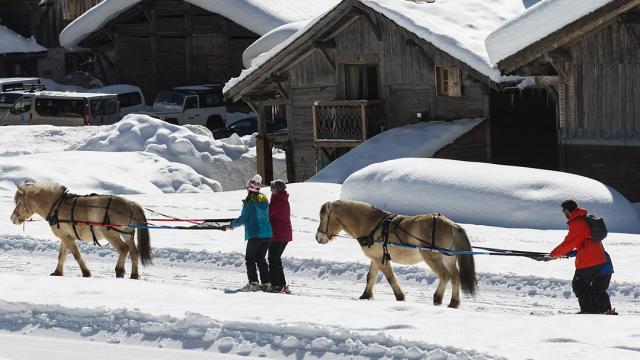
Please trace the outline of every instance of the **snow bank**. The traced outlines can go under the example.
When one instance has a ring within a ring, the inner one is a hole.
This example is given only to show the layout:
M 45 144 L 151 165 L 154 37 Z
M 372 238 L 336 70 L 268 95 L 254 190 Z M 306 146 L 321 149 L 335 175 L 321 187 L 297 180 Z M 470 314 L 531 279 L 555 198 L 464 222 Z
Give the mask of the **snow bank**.
M 510 166 L 439 159 L 399 159 L 371 165 L 351 175 L 343 185 L 341 198 L 368 202 L 379 208 L 401 214 L 415 214 L 441 212 L 456 222 L 496 226 L 541 229 L 566 229 L 566 220 L 560 210 L 560 202 L 567 198 L 573 198 L 583 207 L 605 219 L 610 232 L 640 233 L 640 219 L 631 204 L 618 192 L 593 179 L 567 173 Z
M 171 163 L 154 154 L 138 152 L 126 153 L 101 153 L 77 151 L 29 155 L 0 158 L 0 191 L 15 191 L 16 186 L 26 181 L 35 182 L 56 182 L 68 187 L 70 191 L 82 194 L 86 193 L 131 194 L 149 194 L 195 192 L 213 192 L 222 190 L 218 182 L 199 175 L 191 168 L 183 164 Z
M 491 62 L 496 63 L 510 56 L 543 38 L 613 1 L 614 0 L 546 0 L 533 5 L 524 13 L 506 23 L 489 35 L 486 40 L 487 49 Z
M 459 137 L 481 123 L 484 119 L 462 119 L 450 122 L 435 121 L 420 123 L 392 129 L 379 134 L 356 147 L 334 161 L 308 180 L 314 182 L 321 182 L 342 183 L 353 173 L 371 164 L 394 159 L 410 157 L 430 157 L 443 147 L 453 142 Z
M 199 135 L 184 127 L 168 123 L 145 115 L 131 114 L 112 126 L 104 127 L 97 133 L 72 149 L 82 151 L 119 152 L 142 151 L 157 155 L 175 163 L 186 164 L 205 177 L 218 181 L 224 190 L 244 189 L 247 180 L 255 174 L 256 164 L 255 136 L 246 136 L 241 138 L 235 135 L 227 139 L 216 140 L 209 136 Z M 286 179 L 286 165 L 284 152 L 274 149 L 274 177 Z
M 3 25 L 0 25 L 0 54 L 24 53 L 47 52 L 46 48 L 38 44 L 34 38 L 27 39 Z
M 61 127 L 49 125 L 30 125 L 28 126 L 3 126 L 0 132 L 0 157 L 2 157 L 40 153 L 65 151 L 84 142 L 88 138 L 100 131 L 105 127 L 94 126 L 70 127 Z M 113 125 L 108 125 L 107 127 L 113 127 Z
M 525 6 L 521 0 L 496 0 L 488 1 L 466 0 L 438 0 L 431 3 L 419 1 L 393 0 L 358 0 L 364 5 L 381 13 L 395 23 L 434 45 L 441 50 L 461 60 L 479 72 L 497 82 L 501 82 L 501 76 L 499 71 L 493 68 L 486 51 L 485 40 L 488 34 L 510 19 L 524 12 Z M 227 92 L 305 33 L 322 18 L 326 16 L 335 7 L 331 7 L 328 11 L 314 19 L 289 38 L 261 56 L 255 58 L 250 68 L 243 70 L 239 76 L 231 79 L 226 83 L 223 92 Z

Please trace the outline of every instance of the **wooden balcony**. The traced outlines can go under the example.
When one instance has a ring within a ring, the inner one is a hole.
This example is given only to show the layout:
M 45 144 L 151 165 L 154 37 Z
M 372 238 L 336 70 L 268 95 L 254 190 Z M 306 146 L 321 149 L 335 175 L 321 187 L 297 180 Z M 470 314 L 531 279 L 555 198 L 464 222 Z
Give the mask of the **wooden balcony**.
M 318 146 L 329 147 L 354 147 L 370 137 L 380 132 L 384 117 L 384 100 L 341 100 L 337 101 L 316 101 L 312 108 L 314 136 L 314 140 Z

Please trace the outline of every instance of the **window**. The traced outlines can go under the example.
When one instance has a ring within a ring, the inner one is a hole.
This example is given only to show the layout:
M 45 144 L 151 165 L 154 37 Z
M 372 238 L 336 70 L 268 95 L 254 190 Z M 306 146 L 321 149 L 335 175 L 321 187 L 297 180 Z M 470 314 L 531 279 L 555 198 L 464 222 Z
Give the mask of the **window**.
M 117 97 L 121 107 L 123 107 L 121 108 L 133 106 L 140 105 L 142 101 L 141 96 L 138 92 L 132 92 L 128 93 L 120 94 Z
M 115 98 L 104 98 L 102 99 L 96 99 L 90 100 L 91 114 L 95 116 L 106 115 L 114 114 L 117 110 L 117 106 Z
M 28 112 L 31 108 L 33 102 L 33 98 L 31 97 L 22 97 L 22 98 L 15 102 L 14 107 L 15 111 L 19 114 L 21 113 Z
M 190 109 L 197 109 L 198 107 L 198 97 L 196 96 L 188 96 L 186 99 L 184 108 L 185 110 Z
M 40 98 L 36 100 L 35 109 L 40 115 L 58 117 L 83 117 L 83 109 L 84 101 L 77 99 L 52 99 Z
M 436 80 L 437 96 L 461 96 L 460 70 L 457 67 L 444 65 L 437 65 L 436 68 Z
M 378 99 L 378 86 L 377 65 L 373 64 L 344 64 L 345 74 L 345 100 L 373 100 Z
M 214 107 L 219 106 L 225 106 L 224 102 L 222 98 L 222 94 L 205 93 L 199 95 L 201 107 L 204 108 Z

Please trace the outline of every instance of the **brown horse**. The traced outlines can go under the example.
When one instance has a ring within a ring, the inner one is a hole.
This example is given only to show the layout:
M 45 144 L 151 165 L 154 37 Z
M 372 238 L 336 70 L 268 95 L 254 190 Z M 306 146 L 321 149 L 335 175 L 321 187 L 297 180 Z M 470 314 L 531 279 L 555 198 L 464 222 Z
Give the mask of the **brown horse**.
M 100 239 L 106 239 L 118 253 L 119 257 L 115 269 L 116 277 L 124 277 L 125 271 L 124 265 L 128 253 L 131 258 L 131 279 L 139 279 L 138 258 L 145 265 L 151 263 L 151 249 L 148 228 L 138 228 L 138 247 L 134 241 L 134 230 L 127 226 L 132 225 L 146 225 L 146 217 L 142 208 L 136 203 L 119 196 L 105 195 L 94 195 L 80 196 L 67 193 L 66 188 L 60 185 L 51 183 L 39 184 L 26 183 L 19 186 L 14 197 L 15 208 L 11 216 L 13 224 L 21 224 L 33 214 L 37 214 L 48 221 L 52 231 L 61 241 L 57 267 L 51 276 L 62 276 L 67 250 L 71 252 L 78 263 L 84 277 L 92 276 L 76 245 L 76 239 L 96 242 Z M 113 224 L 124 225 L 115 227 L 99 226 L 107 222 Z
M 323 205 L 320 212 L 320 222 L 315 239 L 323 245 L 343 230 L 351 237 L 359 240 L 363 252 L 371 260 L 366 287 L 360 299 L 373 299 L 373 289 L 379 271 L 382 271 L 392 288 L 397 301 L 404 301 L 404 296 L 389 262 L 383 260 L 385 249 L 382 242 L 383 219 L 389 219 L 387 240 L 390 245 L 386 247 L 391 261 L 409 266 L 423 261 L 437 274 L 439 281 L 433 299 L 434 305 L 440 305 L 449 280 L 452 282 L 452 296 L 448 307 L 457 308 L 460 303 L 460 286 L 465 293 L 475 295 L 477 282 L 473 254 L 446 254 L 446 250 L 459 251 L 470 251 L 471 247 L 464 228 L 442 215 L 394 216 L 389 213 L 375 208 L 369 204 L 356 201 L 339 200 L 332 202 L 328 202 Z

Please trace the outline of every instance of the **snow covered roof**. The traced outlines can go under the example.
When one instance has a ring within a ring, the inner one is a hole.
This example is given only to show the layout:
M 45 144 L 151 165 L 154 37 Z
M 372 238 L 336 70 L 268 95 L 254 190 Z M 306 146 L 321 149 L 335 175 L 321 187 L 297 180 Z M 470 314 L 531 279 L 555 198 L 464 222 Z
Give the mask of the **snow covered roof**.
M 0 54 L 23 53 L 32 53 L 45 52 L 48 50 L 36 42 L 34 38 L 27 39 L 11 30 L 5 26 L 0 25 Z
M 233 21 L 258 34 L 262 35 L 276 28 L 285 24 L 302 20 L 308 20 L 316 16 L 339 0 L 316 0 L 310 1 L 284 0 L 186 0 L 185 1 L 211 12 L 219 14 Z M 102 27 L 122 13 L 143 0 L 104 0 L 83 14 L 66 27 L 60 34 L 59 38 L 62 46 L 69 49 L 75 48 L 85 38 Z
M 431 3 L 418 1 L 398 0 L 356 0 L 362 4 L 382 14 L 402 27 L 434 45 L 441 50 L 460 60 L 497 83 L 501 80 L 499 71 L 494 69 L 488 57 L 485 45 L 486 36 L 508 20 L 524 12 L 526 7 L 522 0 L 494 0 L 490 1 L 472 0 L 438 0 Z M 251 67 L 245 70 L 237 77 L 232 79 L 226 84 L 224 89 L 225 93 L 303 35 L 324 17 L 329 15 L 336 6 L 310 22 L 296 33 L 280 44 L 269 51 L 254 59 Z
M 491 62 L 496 63 L 540 40 L 615 0 L 544 0 L 532 6 L 524 13 L 517 17 L 512 19 L 491 33 L 486 40 L 486 45 Z

